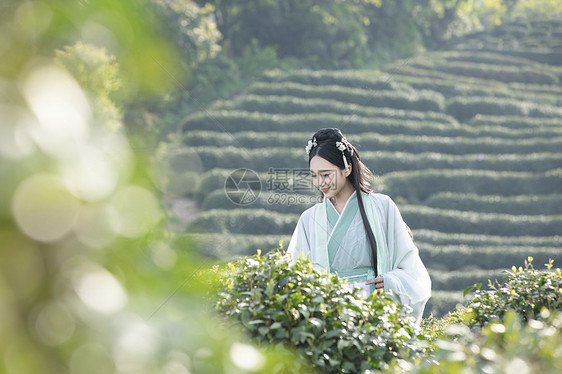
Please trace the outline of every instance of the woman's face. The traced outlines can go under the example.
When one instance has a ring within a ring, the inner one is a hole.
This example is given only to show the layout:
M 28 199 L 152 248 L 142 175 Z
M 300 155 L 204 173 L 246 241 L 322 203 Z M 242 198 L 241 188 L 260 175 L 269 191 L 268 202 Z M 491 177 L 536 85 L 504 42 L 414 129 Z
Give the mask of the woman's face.
M 338 195 L 349 182 L 347 179 L 347 174 L 344 168 L 342 169 L 317 155 L 310 160 L 310 170 L 313 184 L 323 193 L 326 198 L 332 198 Z

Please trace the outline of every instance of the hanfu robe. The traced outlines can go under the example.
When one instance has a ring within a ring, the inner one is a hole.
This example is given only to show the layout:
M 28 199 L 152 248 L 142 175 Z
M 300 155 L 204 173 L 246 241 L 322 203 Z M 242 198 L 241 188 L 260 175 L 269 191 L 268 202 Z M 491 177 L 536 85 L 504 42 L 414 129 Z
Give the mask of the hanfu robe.
M 302 254 L 308 257 L 317 270 L 334 272 L 343 278 L 348 278 L 350 282 L 361 277 L 361 282 L 375 278 L 371 257 L 371 250 L 359 209 L 355 191 L 349 198 L 340 215 L 328 198 L 301 213 L 287 250 L 295 260 Z M 412 306 L 414 317 L 420 322 L 425 305 L 431 294 L 431 281 L 428 273 L 419 256 L 419 252 L 412 239 L 396 205 L 388 196 L 377 193 L 362 193 L 363 201 L 367 217 L 377 243 L 377 275 L 384 277 L 384 291 L 391 290 L 398 294 L 402 303 Z

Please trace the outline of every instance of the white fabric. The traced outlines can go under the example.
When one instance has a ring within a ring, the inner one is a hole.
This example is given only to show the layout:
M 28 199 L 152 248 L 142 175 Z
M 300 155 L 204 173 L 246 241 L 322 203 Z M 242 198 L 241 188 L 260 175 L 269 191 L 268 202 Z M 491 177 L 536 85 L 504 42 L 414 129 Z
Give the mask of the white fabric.
M 426 304 L 431 294 L 431 281 L 428 273 L 419 256 L 418 250 L 411 238 L 396 204 L 386 194 L 362 194 L 367 215 L 377 242 L 377 250 L 378 272 L 384 279 L 384 287 L 385 291 L 392 290 L 399 295 L 402 303 L 409 305 L 413 308 L 413 316 L 420 322 Z M 325 198 L 322 203 L 317 204 L 303 212 L 292 235 L 287 251 L 292 254 L 293 259 L 298 258 L 301 253 L 309 258 L 318 270 L 340 271 L 372 266 L 371 259 L 371 251 L 359 210 L 357 212 L 339 247 L 332 264 L 328 267 L 327 240 L 329 235 L 326 214 L 326 205 L 331 203 Z

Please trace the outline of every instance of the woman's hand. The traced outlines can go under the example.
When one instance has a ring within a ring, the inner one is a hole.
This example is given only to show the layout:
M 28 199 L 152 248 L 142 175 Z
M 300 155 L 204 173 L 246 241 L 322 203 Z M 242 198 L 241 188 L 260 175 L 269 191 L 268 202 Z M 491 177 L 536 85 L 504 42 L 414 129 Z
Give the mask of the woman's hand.
M 384 289 L 384 281 L 382 276 L 380 276 L 366 282 L 365 284 L 369 285 L 374 283 L 375 285 L 375 290 Z

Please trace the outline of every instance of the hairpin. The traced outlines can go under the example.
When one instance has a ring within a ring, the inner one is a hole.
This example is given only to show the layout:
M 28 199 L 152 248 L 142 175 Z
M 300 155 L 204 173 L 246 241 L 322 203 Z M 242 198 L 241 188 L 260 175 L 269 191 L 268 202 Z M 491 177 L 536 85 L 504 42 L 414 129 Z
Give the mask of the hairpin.
M 313 147 L 317 146 L 317 144 L 315 136 L 312 140 L 308 140 L 308 143 L 306 147 L 305 148 L 306 153 L 309 154 Z
M 345 139 L 346 141 L 345 136 L 340 143 L 340 141 L 337 141 L 335 144 L 338 149 L 342 152 L 343 159 L 345 167 L 347 168 L 349 164 L 348 163 L 347 159 L 344 152 L 347 148 L 347 147 L 344 143 Z

